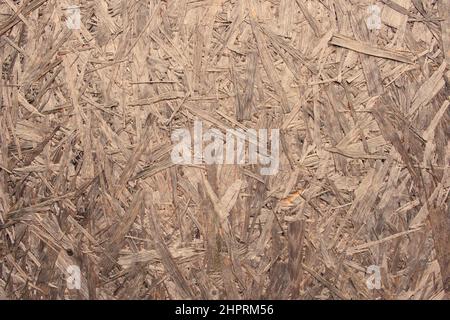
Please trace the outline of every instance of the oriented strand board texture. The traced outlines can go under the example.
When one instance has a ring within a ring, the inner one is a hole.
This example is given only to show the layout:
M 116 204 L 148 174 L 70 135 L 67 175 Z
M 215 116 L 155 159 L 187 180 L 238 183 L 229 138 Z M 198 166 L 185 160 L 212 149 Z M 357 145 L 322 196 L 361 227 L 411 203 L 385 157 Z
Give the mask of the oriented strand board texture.
M 450 3 L 446 0 L 203 0 L 70 0 L 1 0 L 0 5 L 0 229 L 0 299 L 441 299 L 450 298 L 449 123 Z M 281 128 L 280 171 L 274 176 L 261 176 L 258 165 L 173 165 L 171 134 L 177 128 L 191 128 L 198 118 L 205 128 Z M 66 19 L 68 5 L 80 5 L 81 29 L 69 30 Z M 368 5 L 380 7 L 381 29 L 367 30 Z M 67 285 L 69 265 L 81 269 L 81 289 L 70 289 Z M 369 288 L 371 266 L 380 267 L 381 289 Z

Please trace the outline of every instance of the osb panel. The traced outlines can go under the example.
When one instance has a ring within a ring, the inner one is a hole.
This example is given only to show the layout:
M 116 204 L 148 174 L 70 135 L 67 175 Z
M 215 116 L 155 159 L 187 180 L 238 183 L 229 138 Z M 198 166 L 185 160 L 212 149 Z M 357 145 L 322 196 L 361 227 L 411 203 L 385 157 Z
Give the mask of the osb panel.
M 450 294 L 449 124 L 450 3 L 445 0 L 357 0 L 204 0 L 131 1 L 123 0 L 5 0 L 0 3 L 0 100 L 0 298 L 9 299 L 243 299 L 443 299 Z M 195 119 L 222 131 L 229 129 L 281 128 L 280 170 L 273 176 L 261 176 L 259 165 L 175 165 L 171 160 L 171 133 L 177 128 L 192 128 Z M 69 4 L 81 7 L 80 30 L 69 29 L 66 18 Z M 368 5 L 380 7 L 382 28 L 367 30 Z M 81 288 L 75 291 L 67 287 L 68 268 L 75 265 L 81 269 Z M 381 269 L 381 289 L 370 289 L 366 284 L 370 265 Z

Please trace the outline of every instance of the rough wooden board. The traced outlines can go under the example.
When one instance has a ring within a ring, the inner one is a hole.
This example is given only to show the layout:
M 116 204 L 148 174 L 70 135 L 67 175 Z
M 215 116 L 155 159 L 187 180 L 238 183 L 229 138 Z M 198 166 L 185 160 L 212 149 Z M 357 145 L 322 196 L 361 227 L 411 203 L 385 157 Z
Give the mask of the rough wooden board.
M 168 1 L 77 0 L 7 0 L 0 3 L 0 281 L 0 299 L 450 299 L 450 218 L 449 213 L 450 165 L 450 68 L 449 2 L 425 0 L 324 0 Z M 205 128 L 228 129 L 280 129 L 280 170 L 274 175 L 262 176 L 259 165 L 176 165 L 171 159 L 171 134 L 177 129 L 192 129 L 195 120 L 201 120 Z M 369 30 L 365 24 L 369 4 L 382 7 L 380 29 Z M 67 7 L 75 4 L 81 6 L 80 30 L 67 29 Z M 370 266 L 381 268 L 381 288 L 373 290 L 366 286 Z M 81 267 L 80 290 L 68 289 L 69 266 Z
M 406 22 L 408 18 L 407 14 L 409 9 L 411 5 L 411 0 L 382 0 L 386 6 L 383 6 L 381 18 L 383 22 L 388 25 L 393 27 L 398 28 L 402 27 Z
M 443 48 L 442 51 L 444 52 L 446 59 L 447 65 L 450 65 L 450 4 L 448 1 L 442 0 L 440 1 L 439 2 L 439 7 L 440 16 L 442 19 L 441 24 Z
M 349 49 L 372 56 L 384 58 L 402 62 L 407 63 L 412 63 L 412 59 L 406 55 L 390 50 L 379 48 L 369 45 L 369 44 L 354 40 L 338 34 L 335 34 L 330 42 L 331 44 Z

